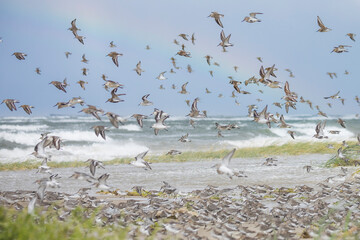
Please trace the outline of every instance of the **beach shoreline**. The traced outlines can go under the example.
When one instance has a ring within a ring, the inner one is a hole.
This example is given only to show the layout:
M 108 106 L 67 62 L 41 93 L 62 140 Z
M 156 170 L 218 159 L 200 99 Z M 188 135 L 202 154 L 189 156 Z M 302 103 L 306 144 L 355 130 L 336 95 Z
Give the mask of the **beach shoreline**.
M 238 148 L 234 154 L 234 158 L 261 158 L 283 156 L 295 156 L 311 154 L 331 154 L 336 155 L 336 150 L 342 145 L 338 143 L 325 141 L 323 142 L 305 142 L 289 143 L 281 145 L 273 145 L 264 147 L 260 147 Z M 206 161 L 220 159 L 230 150 L 226 148 L 221 150 L 195 151 L 187 151 L 175 156 L 167 155 L 166 153 L 159 155 L 149 153 L 146 158 L 148 162 L 155 163 L 201 161 Z M 14 162 L 0 163 L 0 171 L 35 169 L 39 167 L 41 162 L 40 160 L 29 159 L 24 161 Z M 83 159 L 76 161 L 56 161 L 56 157 L 53 161 L 49 161 L 48 164 L 51 168 L 76 167 L 85 166 L 88 164 L 84 162 L 88 159 Z M 133 160 L 133 158 L 127 157 L 119 158 L 108 160 L 103 161 L 105 165 L 126 164 Z M 334 146 L 333 150 L 326 147 L 330 144 Z M 348 144 L 355 144 L 355 142 L 348 142 Z M 95 159 L 99 161 L 103 159 Z

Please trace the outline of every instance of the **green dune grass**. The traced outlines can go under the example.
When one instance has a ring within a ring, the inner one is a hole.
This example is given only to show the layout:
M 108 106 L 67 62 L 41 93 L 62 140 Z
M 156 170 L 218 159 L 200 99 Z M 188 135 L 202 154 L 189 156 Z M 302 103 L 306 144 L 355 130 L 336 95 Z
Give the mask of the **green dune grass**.
M 90 217 L 84 217 L 84 209 L 78 208 L 72 211 L 66 221 L 62 221 L 58 219 L 58 214 L 55 210 L 50 210 L 41 213 L 37 212 L 36 215 L 31 215 L 26 212 L 26 209 L 22 211 L 0 207 L 0 240 L 16 239 L 19 240 L 44 240 L 67 239 L 88 239 L 92 240 L 101 239 L 112 239 L 119 240 L 126 239 L 128 230 L 122 227 L 109 225 L 105 226 L 97 225 L 95 219 L 96 211 L 93 212 Z
M 336 151 L 341 145 L 337 143 L 325 142 L 312 143 L 308 142 L 304 142 L 300 143 L 293 143 L 285 144 L 280 146 L 276 145 L 252 148 L 252 147 L 237 149 L 233 158 L 252 158 L 276 156 L 289 155 L 318 154 L 336 154 Z M 224 149 L 222 150 L 196 151 L 183 152 L 182 154 L 175 156 L 165 155 L 148 155 L 145 159 L 150 162 L 154 163 L 163 162 L 176 162 L 199 161 L 218 159 L 220 159 L 226 155 L 229 151 L 229 149 Z M 40 166 L 40 160 L 28 160 L 23 162 L 7 163 L 0 164 L 0 171 L 11 170 L 18 170 L 35 169 Z M 49 162 L 48 165 L 53 168 L 78 167 L 87 166 L 88 164 L 81 161 L 70 161 L 66 162 Z M 119 158 L 103 162 L 105 165 L 126 164 L 133 160 L 133 158 Z M 326 148 L 329 143 L 334 144 L 334 149 Z

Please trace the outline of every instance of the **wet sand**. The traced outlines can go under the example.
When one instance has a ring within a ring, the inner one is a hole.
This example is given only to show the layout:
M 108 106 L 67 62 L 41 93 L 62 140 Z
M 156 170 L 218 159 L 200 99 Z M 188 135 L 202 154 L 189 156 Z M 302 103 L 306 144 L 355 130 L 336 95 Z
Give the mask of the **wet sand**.
M 236 178 L 230 179 L 226 176 L 217 174 L 216 169 L 211 167 L 222 160 L 210 161 L 182 162 L 170 163 L 155 163 L 151 164 L 153 170 L 146 171 L 128 164 L 105 166 L 105 169 L 97 169 L 95 177 L 99 177 L 104 173 L 109 173 L 108 185 L 115 189 L 122 191 L 131 189 L 134 186 L 141 186 L 147 189 L 159 189 L 164 181 L 168 182 L 182 192 L 186 192 L 199 189 L 203 189 L 209 185 L 220 187 L 233 187 L 240 184 L 245 185 L 266 184 L 275 187 L 292 187 L 305 184 L 313 187 L 318 183 L 330 177 L 341 173 L 340 168 L 325 168 L 321 166 L 331 157 L 331 155 L 316 155 L 286 156 L 274 157 L 277 159 L 276 166 L 268 166 L 262 165 L 264 158 L 236 159 L 232 159 L 229 167 L 243 172 L 247 177 Z M 37 170 L 26 170 L 22 171 L 4 171 L 0 172 L 0 190 L 4 191 L 25 190 L 36 190 L 38 186 L 33 182 L 38 179 L 49 175 L 45 173 L 36 173 Z M 91 187 L 91 183 L 68 178 L 76 171 L 90 174 L 89 169 L 84 167 L 78 168 L 60 168 L 52 169 L 52 173 L 61 175 L 60 183 L 62 192 L 70 194 L 76 192 L 79 188 L 86 187 Z M 311 165 L 313 169 L 309 174 L 302 168 L 306 165 Z
M 66 221 L 72 209 L 80 206 L 87 209 L 83 214 L 89 218 L 94 209 L 101 209 L 96 215 L 95 224 L 102 226 L 109 225 L 129 229 L 127 239 L 145 239 L 148 235 L 160 239 L 294 239 L 314 238 L 327 239 L 331 237 L 338 239 L 359 234 L 360 225 L 357 221 L 346 223 L 347 216 L 354 220 L 359 219 L 360 196 L 358 187 L 360 180 L 351 174 L 356 169 L 350 166 L 346 175 L 338 168 L 322 168 L 331 155 L 304 155 L 302 156 L 283 156 L 277 158 L 276 166 L 263 166 L 264 159 L 232 159 L 230 167 L 244 172 L 247 177 L 229 179 L 227 176 L 218 175 L 212 166 L 220 161 L 187 162 L 181 163 L 153 163 L 151 172 L 126 164 L 110 166 L 97 170 L 96 177 L 106 172 L 111 174 L 107 182 L 112 187 L 111 191 L 100 192 L 94 187 L 88 192 L 78 192 L 79 188 L 90 187 L 91 183 L 81 180 L 69 179 L 74 171 L 90 172 L 87 168 L 63 168 L 53 169 L 53 173 L 59 173 L 61 188 L 47 188 L 43 201 L 37 200 L 36 208 L 43 214 L 51 214 L 61 221 Z M 37 174 L 35 169 L 27 171 L 0 171 L 0 205 L 22 210 L 26 208 L 38 187 L 35 180 L 49 175 L 45 174 Z M 309 173 L 302 168 L 306 165 L 311 165 L 314 169 Z M 163 180 L 172 186 L 161 189 Z M 139 185 L 140 197 L 132 188 Z M 349 228 L 343 228 L 347 223 Z M 326 180 L 331 177 L 331 181 Z

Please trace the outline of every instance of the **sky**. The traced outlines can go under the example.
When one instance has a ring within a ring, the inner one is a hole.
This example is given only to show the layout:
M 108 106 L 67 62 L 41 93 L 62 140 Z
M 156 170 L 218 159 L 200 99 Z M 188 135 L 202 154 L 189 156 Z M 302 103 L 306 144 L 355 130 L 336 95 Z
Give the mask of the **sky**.
M 33 116 L 44 116 L 52 114 L 80 115 L 81 106 L 58 110 L 54 105 L 58 102 L 65 102 L 80 95 L 87 103 L 124 116 L 136 113 L 150 114 L 155 106 L 174 116 L 185 116 L 191 110 L 184 101 L 199 97 L 198 110 L 207 110 L 209 115 L 243 116 L 247 114 L 247 106 L 254 103 L 261 109 L 268 104 L 270 112 L 286 113 L 284 109 L 277 108 L 272 102 L 283 102 L 284 90 L 254 85 L 240 85 L 241 89 L 253 93 L 248 95 L 236 94 L 239 105 L 235 104 L 231 94 L 234 89 L 229 83 L 229 75 L 241 83 L 253 76 L 258 77 L 260 66 L 269 67 L 275 63 L 277 80 L 284 84 L 287 80 L 290 85 L 290 90 L 320 106 L 321 110 L 329 115 L 343 115 L 360 113 L 359 106 L 354 99 L 359 94 L 359 39 L 354 42 L 345 34 L 356 33 L 360 27 L 360 2 L 356 0 L 342 1 L 320 0 L 290 1 L 286 0 L 272 1 L 263 0 L 237 1 L 151 1 L 147 0 L 127 1 L 112 0 L 106 1 L 79 0 L 75 1 L 17 0 L 1 0 L 0 5 L 0 67 L 0 101 L 7 98 L 18 99 L 20 103 L 34 106 Z M 122 103 L 105 103 L 111 94 L 103 88 L 102 73 L 125 86 L 117 92 L 126 94 Z M 235 45 L 224 52 L 219 48 L 221 27 L 208 15 L 214 11 L 224 14 L 222 21 L 226 35 L 231 34 L 230 42 Z M 312 110 L 305 104 L 297 103 L 297 110 L 290 109 L 289 115 L 317 114 L 317 110 Z M 79 35 L 85 36 L 84 45 L 75 39 L 69 28 L 73 19 L 77 19 L 77 27 L 81 29 Z M 27 116 L 22 109 L 12 113 L 3 103 L 0 107 L 0 116 Z M 251 12 L 260 12 L 261 23 L 246 23 L 241 20 Z M 66 77 L 68 82 L 67 94 L 50 85 L 50 81 L 62 81 Z M 182 48 L 173 43 L 175 38 L 192 54 L 190 59 L 175 54 Z M 119 59 L 119 67 L 115 66 L 107 54 L 113 50 L 123 54 Z M 347 53 L 330 53 L 339 44 L 352 45 Z M 317 16 L 333 31 L 318 33 Z M 346 100 L 344 106 L 337 100 L 325 100 L 324 97 L 337 93 Z M 139 106 L 142 95 L 150 94 L 148 100 L 154 102 L 153 106 Z M 195 33 L 195 45 L 178 37 L 182 33 L 190 35 Z M 180 67 L 175 74 L 170 73 L 172 56 Z M 20 61 L 11 55 L 15 52 L 27 53 L 26 60 Z M 177 93 L 184 82 L 189 82 L 187 89 L 190 93 L 185 95 Z M 133 69 L 140 60 L 144 71 L 139 77 Z M 212 62 L 218 62 L 220 66 L 206 64 L 205 55 L 213 56 Z M 168 79 L 161 81 L 155 78 L 164 70 Z M 85 91 L 76 82 L 80 80 L 88 81 Z M 339 78 L 331 79 L 326 72 L 336 72 Z M 88 76 L 82 76 L 83 67 L 90 69 Z M 291 69 L 296 78 L 291 78 L 285 68 Z M 88 64 L 81 63 L 82 54 L 89 60 Z M 188 63 L 193 68 L 192 74 L 187 72 Z M 108 47 L 112 40 L 117 48 Z M 232 67 L 236 65 L 240 68 L 236 73 Z M 38 66 L 42 75 L 34 73 Z M 66 59 L 65 51 L 73 53 Z M 214 78 L 209 75 L 210 69 L 214 72 Z M 211 90 L 210 94 L 205 94 L 205 88 Z M 158 89 L 161 83 L 166 90 Z M 171 87 L 172 83 L 176 85 L 175 91 Z M 261 56 L 263 64 L 256 58 Z M 151 50 L 146 50 L 146 45 L 150 46 Z M 346 69 L 350 74 L 344 75 Z M 326 104 L 331 103 L 332 109 Z

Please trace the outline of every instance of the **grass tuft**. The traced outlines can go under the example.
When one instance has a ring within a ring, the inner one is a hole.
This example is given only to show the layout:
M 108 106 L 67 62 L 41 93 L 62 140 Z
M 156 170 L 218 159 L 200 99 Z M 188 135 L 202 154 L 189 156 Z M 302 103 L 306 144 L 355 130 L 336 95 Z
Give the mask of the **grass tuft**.
M 341 145 L 337 143 L 332 143 L 335 149 L 330 149 L 326 146 L 331 142 L 301 142 L 297 143 L 290 143 L 279 146 L 275 145 L 263 147 L 250 147 L 237 149 L 233 158 L 253 158 L 274 156 L 291 155 L 316 154 L 336 154 L 336 151 Z M 222 149 L 224 150 L 194 151 L 183 152 L 182 154 L 174 156 L 164 155 L 150 155 L 144 159 L 152 163 L 167 162 L 178 162 L 197 161 L 217 159 L 223 158 L 229 151 L 229 149 Z M 32 160 L 28 160 L 23 162 L 9 163 L 4 163 L 0 164 L 0 171 L 11 170 L 20 170 L 35 169 L 40 166 L 40 161 Z M 70 161 L 66 162 L 49 162 L 48 165 L 52 168 L 83 167 L 89 164 L 82 161 Z M 134 158 L 119 158 L 103 162 L 106 165 L 127 164 L 131 162 Z

